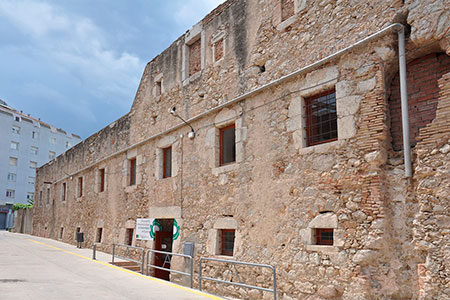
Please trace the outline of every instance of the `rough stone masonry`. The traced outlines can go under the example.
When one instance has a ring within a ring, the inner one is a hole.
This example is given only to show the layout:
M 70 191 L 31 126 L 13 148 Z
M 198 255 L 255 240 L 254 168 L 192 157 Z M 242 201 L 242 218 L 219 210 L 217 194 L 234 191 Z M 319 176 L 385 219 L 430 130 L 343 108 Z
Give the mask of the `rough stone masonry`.
M 448 0 L 385 0 L 381 1 L 329 0 L 228 0 L 211 12 L 147 65 L 129 113 L 39 169 L 35 195 L 42 193 L 33 210 L 33 234 L 73 243 L 76 230 L 84 231 L 87 248 L 97 241 L 103 251 L 111 251 L 112 243 L 127 243 L 152 249 L 160 246 L 157 241 L 144 241 L 132 236 L 138 218 L 152 218 L 164 223 L 177 221 L 180 235 L 173 242 L 171 251 L 181 253 L 185 242 L 195 242 L 195 264 L 202 256 L 269 264 L 277 267 L 278 299 L 352 299 L 450 299 L 450 13 Z M 413 176 L 405 179 L 400 106 L 397 35 L 395 30 L 389 31 L 322 64 L 306 69 L 287 79 L 279 79 L 378 32 L 394 23 L 402 23 L 406 29 L 406 52 Z M 241 268 L 239 279 L 232 268 L 208 263 L 203 270 L 206 275 L 271 288 L 271 274 L 256 268 Z M 272 293 L 204 282 L 204 288 L 213 293 L 247 299 L 272 299 Z M 168 112 L 172 108 L 195 129 L 195 139 L 187 138 L 190 128 Z M 183 262 L 173 259 L 171 268 L 184 268 Z M 170 280 L 183 283 L 181 276 L 172 274 Z

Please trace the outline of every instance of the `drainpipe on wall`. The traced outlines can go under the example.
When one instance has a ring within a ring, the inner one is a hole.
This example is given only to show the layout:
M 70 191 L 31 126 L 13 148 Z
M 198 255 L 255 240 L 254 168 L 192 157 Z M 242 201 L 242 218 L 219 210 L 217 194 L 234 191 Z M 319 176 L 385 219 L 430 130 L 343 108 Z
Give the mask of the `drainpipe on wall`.
M 402 123 L 403 145 L 404 158 L 405 172 L 405 177 L 409 179 L 412 175 L 411 159 L 410 138 L 409 116 L 408 105 L 407 82 L 406 66 L 405 47 L 405 27 L 401 26 L 398 31 L 398 38 L 399 60 L 399 66 L 400 88 L 401 101 Z

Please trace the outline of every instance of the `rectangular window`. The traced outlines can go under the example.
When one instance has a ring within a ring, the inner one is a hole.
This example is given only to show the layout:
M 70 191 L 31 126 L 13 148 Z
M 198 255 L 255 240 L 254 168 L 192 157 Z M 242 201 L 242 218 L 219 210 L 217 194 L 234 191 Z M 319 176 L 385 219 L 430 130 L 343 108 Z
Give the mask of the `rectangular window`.
M 135 185 L 136 183 L 136 158 L 133 158 L 129 160 L 129 185 Z
M 7 181 L 14 182 L 16 181 L 16 174 L 12 173 L 8 173 L 7 179 L 9 180 Z
M 221 255 L 233 256 L 234 245 L 235 237 L 235 230 L 233 229 L 222 229 L 221 232 Z
M 105 169 L 103 168 L 104 169 L 99 169 L 99 192 L 103 192 L 105 189 Z
M 34 185 L 35 183 L 35 177 L 33 177 L 29 176 L 28 179 L 28 184 Z
M 31 147 L 31 152 L 30 150 L 31 154 L 36 155 L 38 154 L 38 147 L 32 146 Z
M 39 206 L 42 206 L 42 201 L 43 193 L 41 190 L 39 193 Z
M 307 140 L 308 146 L 310 146 L 324 143 L 337 140 L 337 122 L 336 99 L 335 89 L 324 93 L 307 98 L 305 98 L 306 131 L 307 135 Z
M 12 132 L 16 134 L 20 134 L 20 132 L 21 128 L 19 126 L 13 125 L 12 128 Z
M 61 199 L 63 201 L 67 200 L 66 199 L 66 183 L 62 183 Z
M 35 131 L 32 131 L 32 139 L 39 140 L 39 132 Z
M 62 239 L 63 237 L 64 229 L 62 226 L 60 229 L 59 235 L 59 239 Z
M 11 141 L 10 148 L 13 150 L 18 150 L 19 146 L 19 143 L 17 142 Z
M 331 228 L 318 228 L 315 230 L 316 238 L 316 245 L 333 245 L 333 229 Z
M 6 197 L 9 198 L 15 198 L 15 191 L 13 190 L 6 190 Z
M 28 194 L 27 192 L 27 200 L 33 200 L 34 198 L 34 193 L 29 192 Z
M 134 229 L 132 228 L 127 228 L 126 231 L 125 239 L 125 243 L 126 245 L 130 245 L 130 246 L 132 245 Z
M 30 160 L 30 165 L 29 163 L 30 168 L 35 169 L 37 168 L 37 162 L 31 161 Z
M 230 163 L 235 162 L 236 158 L 235 134 L 235 123 L 226 127 L 219 129 L 220 142 L 220 165 L 225 165 Z
M 162 81 L 160 80 L 158 81 L 156 81 L 155 84 L 155 92 L 156 96 L 160 96 L 162 92 Z
M 167 147 L 169 148 L 165 148 L 161 151 L 163 151 L 163 178 L 167 178 L 172 176 L 172 147 Z
M 50 160 L 55 158 L 56 154 L 55 152 L 51 151 L 49 151 L 49 158 Z
M 224 39 L 222 38 L 214 44 L 214 60 L 215 62 L 220 60 L 223 57 L 224 53 Z
M 49 205 L 50 195 L 50 188 L 47 188 L 46 200 L 46 204 Z
M 71 147 L 71 145 L 69 141 L 66 141 L 65 146 L 67 149 Z
M 78 197 L 82 197 L 83 195 L 83 177 L 78 177 Z
M 9 165 L 13 166 L 17 166 L 17 161 L 18 159 L 14 157 L 10 157 L 9 160 Z
M 101 243 L 102 239 L 102 234 L 103 228 L 97 228 L 96 239 L 96 243 Z
M 193 43 L 189 46 L 189 76 L 191 76 L 201 70 L 201 39 L 199 39 Z
M 281 0 L 281 9 L 282 19 L 280 20 L 284 21 L 290 17 L 294 15 L 295 11 L 294 10 L 294 0 Z

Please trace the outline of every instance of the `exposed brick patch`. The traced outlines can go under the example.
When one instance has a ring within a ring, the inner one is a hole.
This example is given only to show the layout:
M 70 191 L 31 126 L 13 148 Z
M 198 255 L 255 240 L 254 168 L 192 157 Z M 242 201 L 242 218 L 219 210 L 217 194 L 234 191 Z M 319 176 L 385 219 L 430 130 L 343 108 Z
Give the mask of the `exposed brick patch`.
M 294 15 L 294 0 L 281 0 L 281 21 L 284 21 L 290 17 Z
M 439 103 L 437 106 L 436 118 L 434 122 L 429 124 L 420 130 L 419 134 L 417 137 L 418 144 L 418 148 L 425 148 L 432 149 L 440 147 L 450 138 L 450 128 L 449 124 L 450 116 L 450 70 L 446 75 L 445 73 L 438 82 L 439 86 Z
M 189 46 L 189 76 L 193 75 L 201 70 L 201 39 L 199 39 Z
M 435 53 L 414 60 L 407 64 L 407 74 L 408 96 L 410 127 L 410 140 L 411 146 L 415 146 L 417 142 L 417 138 L 420 129 L 432 122 L 436 115 L 436 110 L 439 94 L 438 80 L 446 73 L 450 71 L 450 57 L 445 54 L 439 54 Z M 391 89 L 391 95 L 389 100 L 391 121 L 391 127 L 392 145 L 393 149 L 397 151 L 403 149 L 401 117 L 401 107 L 399 78 L 398 73 L 392 82 Z

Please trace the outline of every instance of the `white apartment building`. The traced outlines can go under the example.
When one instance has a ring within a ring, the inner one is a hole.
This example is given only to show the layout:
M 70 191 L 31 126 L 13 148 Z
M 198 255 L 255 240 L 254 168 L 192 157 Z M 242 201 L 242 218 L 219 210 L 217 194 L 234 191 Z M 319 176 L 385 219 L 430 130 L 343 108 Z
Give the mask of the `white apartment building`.
M 43 122 L 8 106 L 5 102 L 0 99 L 0 135 L 2 138 L 0 144 L 0 207 L 7 204 L 20 203 L 25 203 L 40 195 L 34 195 L 35 186 L 36 169 L 67 150 L 81 141 L 81 137 L 70 133 Z M 2 224 L 0 215 L 0 229 Z

